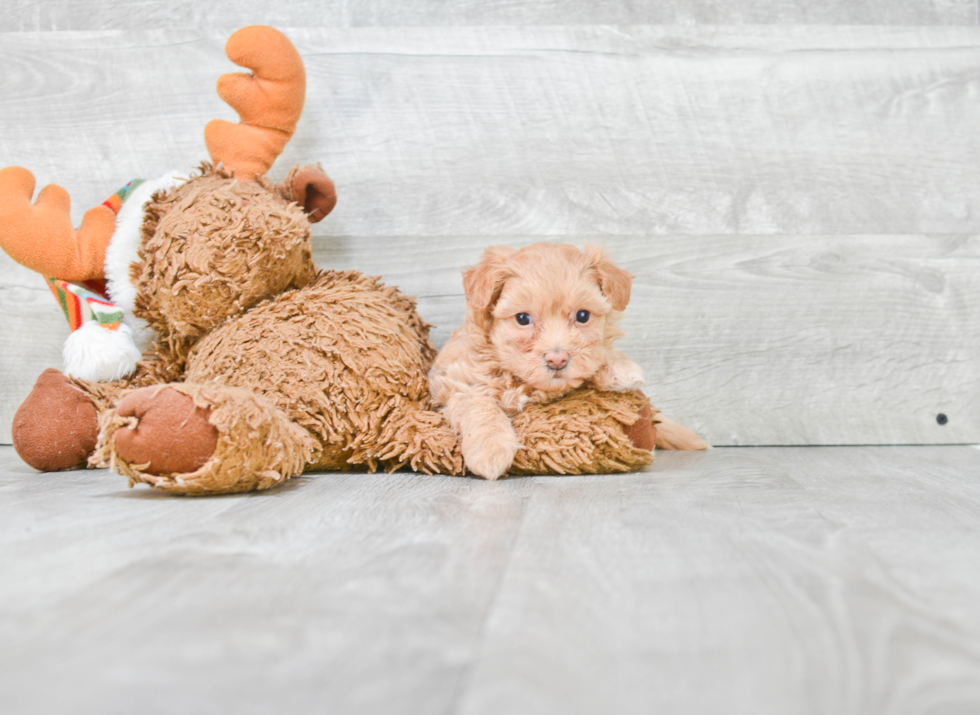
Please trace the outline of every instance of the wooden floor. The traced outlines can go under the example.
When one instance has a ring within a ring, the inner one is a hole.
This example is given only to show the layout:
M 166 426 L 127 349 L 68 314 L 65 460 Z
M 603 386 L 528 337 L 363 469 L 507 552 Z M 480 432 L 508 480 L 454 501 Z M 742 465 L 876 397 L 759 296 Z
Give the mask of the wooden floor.
M 624 476 L 510 479 L 499 483 L 412 475 L 319 474 L 302 477 L 271 493 L 203 499 L 171 498 L 144 488 L 128 490 L 123 478 L 101 470 L 39 475 L 22 463 L 10 447 L 0 447 L 0 707 L 3 713 L 496 713 L 834 713 L 980 713 L 980 449 L 960 447 L 723 448 L 704 453 L 661 453 L 649 472 Z

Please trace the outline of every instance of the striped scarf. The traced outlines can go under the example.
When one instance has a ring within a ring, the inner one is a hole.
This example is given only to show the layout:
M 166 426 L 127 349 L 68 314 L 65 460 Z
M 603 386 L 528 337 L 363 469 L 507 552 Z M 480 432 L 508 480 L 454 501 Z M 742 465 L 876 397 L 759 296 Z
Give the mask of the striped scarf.
M 106 281 L 101 279 L 81 282 L 71 282 L 56 278 L 46 277 L 46 282 L 60 305 L 68 321 L 71 331 L 75 331 L 88 321 L 95 320 L 100 327 L 110 330 L 117 330 L 121 323 L 123 311 L 109 300 L 106 290 Z M 143 179 L 135 179 L 109 197 L 103 204 L 117 215 L 123 203 L 133 190 L 143 183 Z

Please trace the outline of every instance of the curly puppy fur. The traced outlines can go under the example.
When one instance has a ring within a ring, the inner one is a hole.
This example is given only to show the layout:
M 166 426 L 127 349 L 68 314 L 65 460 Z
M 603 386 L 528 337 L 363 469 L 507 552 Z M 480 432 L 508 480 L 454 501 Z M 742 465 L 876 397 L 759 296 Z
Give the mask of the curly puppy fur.
M 603 391 L 625 392 L 638 389 L 644 381 L 640 368 L 612 346 L 623 333 L 615 323 L 628 303 L 633 275 L 611 263 L 601 248 L 587 243 L 582 251 L 568 244 L 541 243 L 517 250 L 497 245 L 487 249 L 480 263 L 463 273 L 467 310 L 463 329 L 454 332 L 429 374 L 433 398 L 460 436 L 463 457 L 471 472 L 488 479 L 496 479 L 509 470 L 520 447 L 511 419 L 530 404 L 547 404 L 584 385 Z

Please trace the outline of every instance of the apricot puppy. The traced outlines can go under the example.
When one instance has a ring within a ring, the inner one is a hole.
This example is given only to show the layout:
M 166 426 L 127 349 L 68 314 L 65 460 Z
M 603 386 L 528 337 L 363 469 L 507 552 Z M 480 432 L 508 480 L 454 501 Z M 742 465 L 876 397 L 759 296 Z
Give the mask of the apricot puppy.
M 462 453 L 470 472 L 487 479 L 496 479 L 506 473 L 520 447 L 510 420 L 528 404 L 554 400 L 585 384 L 606 391 L 636 390 L 644 383 L 641 369 L 612 345 L 623 333 L 615 323 L 628 304 L 633 276 L 607 259 L 602 248 L 586 243 L 582 251 L 568 244 L 540 243 L 518 250 L 498 245 L 486 249 L 481 262 L 463 273 L 467 310 L 463 327 L 454 332 L 434 363 L 429 376 L 433 398 L 461 438 Z

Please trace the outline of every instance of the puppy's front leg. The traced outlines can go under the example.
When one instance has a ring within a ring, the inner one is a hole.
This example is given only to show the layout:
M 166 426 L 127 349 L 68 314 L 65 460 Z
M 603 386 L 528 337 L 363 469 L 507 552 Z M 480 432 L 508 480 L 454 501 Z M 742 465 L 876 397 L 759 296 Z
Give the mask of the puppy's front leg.
M 492 481 L 504 475 L 511 465 L 520 446 L 510 420 L 493 398 L 475 392 L 456 394 L 447 403 L 445 413 L 450 422 L 461 436 L 461 449 L 467 468 L 476 475 Z
M 593 379 L 596 388 L 601 391 L 613 391 L 620 392 L 640 389 L 644 382 L 644 376 L 641 368 L 622 353 L 614 351 L 606 365 L 598 371 Z

